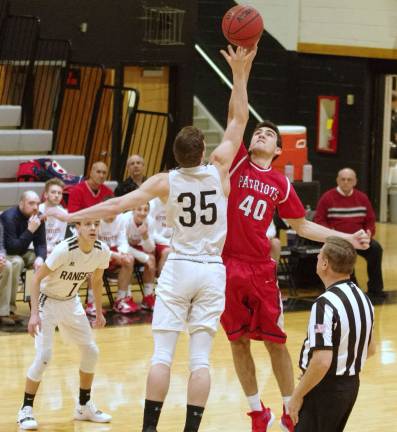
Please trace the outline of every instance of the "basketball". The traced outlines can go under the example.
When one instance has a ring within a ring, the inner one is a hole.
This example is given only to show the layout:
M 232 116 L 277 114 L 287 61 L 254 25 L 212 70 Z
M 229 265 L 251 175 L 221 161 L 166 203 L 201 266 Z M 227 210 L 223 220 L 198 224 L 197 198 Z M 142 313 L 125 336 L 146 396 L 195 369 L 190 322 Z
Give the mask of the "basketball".
M 264 28 L 263 20 L 259 12 L 251 6 L 243 5 L 236 5 L 227 11 L 222 20 L 222 30 L 225 37 L 231 44 L 247 48 L 255 45 L 262 35 Z

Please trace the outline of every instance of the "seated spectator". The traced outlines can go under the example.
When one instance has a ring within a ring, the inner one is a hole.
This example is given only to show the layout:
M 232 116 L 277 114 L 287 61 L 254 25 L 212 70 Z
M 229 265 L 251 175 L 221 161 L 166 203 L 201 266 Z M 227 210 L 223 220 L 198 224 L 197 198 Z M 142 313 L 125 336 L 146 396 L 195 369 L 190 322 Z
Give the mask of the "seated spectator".
M 16 295 L 21 275 L 24 268 L 32 268 L 36 271 L 42 266 L 47 255 L 45 225 L 42 221 L 42 215 L 40 215 L 38 209 L 40 200 L 37 194 L 33 191 L 25 191 L 21 197 L 18 206 L 7 209 L 0 216 L 4 229 L 4 244 L 8 259 L 12 265 L 11 288 L 11 316 L 16 312 Z M 29 249 L 29 245 L 33 241 L 34 251 Z
M 109 247 L 111 251 L 111 257 L 109 267 L 106 272 L 117 273 L 118 281 L 118 287 L 117 298 L 114 304 L 113 309 L 117 312 L 124 314 L 133 313 L 139 310 L 139 306 L 134 301 L 129 290 L 129 281 L 130 283 L 134 262 L 134 256 L 121 252 L 121 250 L 128 250 L 128 245 L 125 227 L 125 221 L 123 215 L 117 215 L 116 217 L 107 219 L 101 221 L 98 234 L 98 239 L 106 243 Z
M 114 192 L 104 184 L 108 174 L 108 169 L 106 164 L 102 162 L 95 162 L 92 166 L 88 179 L 72 187 L 70 190 L 68 202 L 68 212 L 75 212 L 84 209 L 101 202 L 107 197 L 112 197 Z
M 107 198 L 113 196 L 113 191 L 104 184 L 108 174 L 108 168 L 105 163 L 98 161 L 92 165 L 88 179 L 76 185 L 70 189 L 68 203 L 68 212 L 75 212 L 84 209 L 101 202 Z M 91 280 L 89 277 L 88 282 L 88 297 L 86 309 L 86 313 L 89 315 L 95 316 L 96 313 L 94 305 L 94 299 L 91 284 Z
M 272 258 L 277 262 L 279 261 L 281 250 L 281 243 L 278 237 L 277 238 L 277 233 L 275 225 L 272 219 L 271 224 L 270 224 L 266 233 L 266 235 L 270 242 L 271 248 L 271 249 L 270 253 Z
M 45 183 L 44 196 L 44 202 L 39 205 L 39 213 L 45 214 L 50 207 L 55 207 L 67 214 L 67 212 L 60 204 L 63 196 L 64 184 L 59 178 L 52 178 Z M 67 223 L 60 220 L 54 217 L 50 216 L 45 219 L 47 254 L 51 253 L 53 249 L 60 241 L 64 240 L 67 227 Z
M 159 198 L 155 198 L 150 201 L 150 210 L 148 220 L 150 232 L 152 234 L 155 244 L 156 270 L 157 276 L 159 276 L 170 251 L 170 242 L 172 234 L 172 229 L 166 225 L 166 207 Z
M 141 156 L 136 154 L 129 157 L 127 161 L 127 168 L 129 176 L 126 180 L 118 185 L 115 190 L 115 196 L 121 196 L 126 194 L 137 189 L 146 179 L 144 175 L 144 160 Z
M 126 221 L 126 232 L 129 245 L 128 250 L 124 250 L 121 252 L 127 252 L 135 257 L 136 260 L 144 264 L 143 280 L 144 282 L 144 294 L 142 302 L 142 308 L 150 310 L 153 310 L 155 300 L 154 293 L 154 281 L 156 269 L 155 256 L 154 258 L 155 244 L 148 227 L 147 219 L 149 212 L 149 204 L 146 204 L 137 208 L 132 212 L 128 212 L 124 214 Z
M 322 195 L 317 206 L 314 221 L 324 226 L 347 233 L 353 233 L 358 230 L 363 229 L 371 232 L 371 238 L 370 247 L 365 250 L 357 250 L 357 253 L 367 261 L 368 284 L 368 295 L 373 299 L 385 297 L 382 273 L 382 258 L 383 250 L 380 244 L 373 238 L 375 234 L 375 213 L 367 195 L 356 189 L 357 179 L 355 171 L 350 168 L 344 168 L 339 171 L 336 179 L 337 187 L 326 192 Z
M 11 296 L 12 290 L 11 281 L 12 267 L 11 262 L 6 259 L 6 253 L 4 247 L 4 238 L 3 236 L 4 232 L 2 223 L 0 221 L 0 324 L 15 326 L 15 321 L 10 315 Z

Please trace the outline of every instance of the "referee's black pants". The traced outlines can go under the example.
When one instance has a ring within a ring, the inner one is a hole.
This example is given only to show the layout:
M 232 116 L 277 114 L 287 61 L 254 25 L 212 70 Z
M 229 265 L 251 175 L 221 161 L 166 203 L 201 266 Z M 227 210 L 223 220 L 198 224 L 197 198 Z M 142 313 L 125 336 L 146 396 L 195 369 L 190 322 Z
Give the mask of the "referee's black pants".
M 358 255 L 362 256 L 367 262 L 367 267 L 368 281 L 367 285 L 368 289 L 368 293 L 376 296 L 383 292 L 384 284 L 383 286 L 382 266 L 382 262 L 383 250 L 381 245 L 375 239 L 371 239 L 370 246 L 367 250 L 357 250 Z
M 346 377 L 342 376 L 334 376 L 332 377 L 326 377 L 304 397 L 303 405 L 299 414 L 299 421 L 295 427 L 295 432 L 342 432 L 344 429 L 357 397 L 359 386 L 359 376 Z

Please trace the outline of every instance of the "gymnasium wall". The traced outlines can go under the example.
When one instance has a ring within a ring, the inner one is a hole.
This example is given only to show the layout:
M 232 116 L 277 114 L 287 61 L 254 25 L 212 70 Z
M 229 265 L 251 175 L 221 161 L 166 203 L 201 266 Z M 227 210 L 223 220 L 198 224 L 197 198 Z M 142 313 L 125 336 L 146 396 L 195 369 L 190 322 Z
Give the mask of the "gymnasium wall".
M 266 29 L 288 50 L 297 50 L 303 52 L 320 53 L 381 58 L 397 58 L 397 3 L 393 0 L 348 0 L 271 0 L 267 1 L 259 0 L 252 0 L 248 2 L 261 11 L 265 20 Z M 238 0 L 237 4 L 245 1 Z

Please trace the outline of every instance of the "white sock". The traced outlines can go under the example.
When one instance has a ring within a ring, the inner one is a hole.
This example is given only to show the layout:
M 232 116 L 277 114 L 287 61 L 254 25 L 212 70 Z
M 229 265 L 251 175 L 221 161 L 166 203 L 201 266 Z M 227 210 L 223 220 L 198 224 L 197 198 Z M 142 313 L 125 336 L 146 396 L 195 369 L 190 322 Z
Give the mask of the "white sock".
M 94 298 L 92 289 L 90 289 L 89 288 L 88 293 L 87 303 L 94 303 Z
M 127 291 L 123 290 L 118 290 L 117 295 L 117 300 L 119 300 L 124 299 L 127 295 Z
M 286 414 L 289 414 L 288 404 L 289 404 L 291 397 L 292 396 L 286 396 L 282 398 L 283 400 L 283 402 Z
M 247 396 L 248 403 L 251 409 L 251 411 L 262 411 L 262 408 L 260 400 L 259 393 L 256 394 L 251 396 Z
M 144 283 L 144 290 L 143 288 L 144 296 L 145 296 L 153 294 L 154 289 L 153 287 L 153 283 Z

